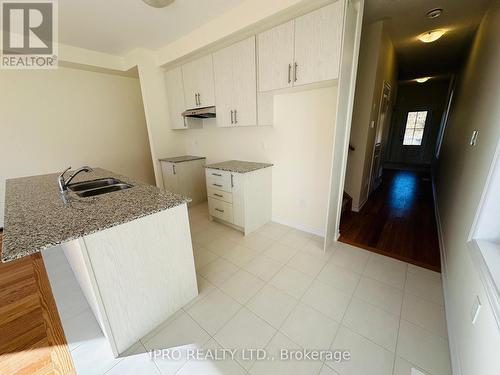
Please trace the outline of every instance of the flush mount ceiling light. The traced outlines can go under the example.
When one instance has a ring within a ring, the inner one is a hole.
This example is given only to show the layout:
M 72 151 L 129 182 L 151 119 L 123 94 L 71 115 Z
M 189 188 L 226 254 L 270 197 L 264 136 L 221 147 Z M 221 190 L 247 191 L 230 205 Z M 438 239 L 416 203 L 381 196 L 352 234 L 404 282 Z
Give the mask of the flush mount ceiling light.
M 446 31 L 442 29 L 437 29 L 439 30 L 435 30 L 429 31 L 419 35 L 418 38 L 420 41 L 426 43 L 430 43 L 435 41 L 442 37 L 446 32 Z
M 431 10 L 426 13 L 427 17 L 432 19 L 437 18 L 442 15 L 443 11 L 443 9 L 441 8 L 436 8 Z
M 144 4 L 145 2 L 146 4 L 156 8 L 162 8 L 167 6 L 174 2 L 176 0 L 143 0 Z
M 431 77 L 423 77 L 415 79 L 416 82 L 421 83 L 427 82 L 430 78 Z

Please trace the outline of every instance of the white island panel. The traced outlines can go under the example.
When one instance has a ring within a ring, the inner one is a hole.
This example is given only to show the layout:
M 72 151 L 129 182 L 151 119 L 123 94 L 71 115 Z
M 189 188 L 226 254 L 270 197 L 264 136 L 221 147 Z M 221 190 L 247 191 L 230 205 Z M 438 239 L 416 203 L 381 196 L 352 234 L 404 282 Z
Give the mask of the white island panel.
M 71 248 L 66 250 L 80 251 L 85 262 L 85 268 L 81 264 L 75 268 L 74 260 L 82 257 L 68 256 L 70 252 L 64 251 L 84 291 L 91 288 L 93 293 L 85 293 L 87 298 L 95 296 L 96 300 L 89 300 L 90 306 L 97 306 L 98 312 L 94 312 L 107 336 L 115 356 L 123 352 L 198 295 L 187 209 L 186 203 L 182 205 L 86 236 L 81 240 L 73 241 Z M 88 281 L 82 284 L 82 280 L 90 280 L 90 286 Z M 82 272 L 88 275 L 77 275 Z

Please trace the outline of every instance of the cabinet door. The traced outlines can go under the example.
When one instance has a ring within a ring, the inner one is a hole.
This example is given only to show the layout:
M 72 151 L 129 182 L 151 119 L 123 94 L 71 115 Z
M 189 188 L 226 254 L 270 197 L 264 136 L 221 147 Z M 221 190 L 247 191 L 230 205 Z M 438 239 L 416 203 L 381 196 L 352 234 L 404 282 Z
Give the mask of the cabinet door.
M 253 126 L 257 125 L 257 98 L 256 75 L 256 56 L 255 37 L 251 37 L 232 46 L 232 50 L 234 95 L 234 110 L 235 108 L 234 120 L 236 126 Z
M 297 65 L 294 69 L 294 84 L 297 85 L 305 84 L 338 78 L 341 46 L 342 22 L 342 1 L 338 1 L 299 18 L 295 19 L 295 63 Z
M 208 55 L 183 65 L 182 70 L 184 85 L 185 100 L 188 108 L 197 108 L 211 106 L 215 105 L 214 83 L 212 55 Z M 195 98 L 199 93 L 198 100 Z
M 292 85 L 291 68 L 292 68 L 294 53 L 294 22 L 293 20 L 264 32 L 258 35 L 258 60 L 259 82 L 259 91 L 268 91 L 288 87 Z
M 178 177 L 178 193 L 183 195 L 192 199 L 192 202 L 188 205 L 194 205 L 206 200 L 207 199 L 204 166 L 204 160 L 196 160 L 179 163 L 176 163 L 176 174 Z
M 186 109 L 184 97 L 184 91 L 181 67 L 165 72 L 165 78 L 167 93 L 168 105 L 170 120 L 170 127 L 173 129 L 185 129 L 186 125 L 182 116 L 182 112 Z
M 161 162 L 162 175 L 163 181 L 163 185 L 164 189 L 170 192 L 178 193 L 179 189 L 178 176 L 175 165 L 174 163 L 166 162 Z
M 243 228 L 245 227 L 245 174 L 235 173 L 231 173 L 232 197 L 233 201 L 232 205 L 233 211 L 233 224 Z
M 233 118 L 234 108 L 233 97 L 234 93 L 233 74 L 233 51 L 231 46 L 218 51 L 213 54 L 214 74 L 215 93 L 216 103 L 216 123 L 218 127 L 226 127 L 233 126 Z

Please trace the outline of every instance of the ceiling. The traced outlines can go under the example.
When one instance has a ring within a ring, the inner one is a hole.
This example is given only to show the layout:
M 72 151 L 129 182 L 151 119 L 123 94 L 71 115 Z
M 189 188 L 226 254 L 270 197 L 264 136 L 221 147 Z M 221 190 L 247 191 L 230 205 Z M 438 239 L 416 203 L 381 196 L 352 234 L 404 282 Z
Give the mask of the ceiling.
M 156 49 L 162 47 L 208 22 L 242 2 L 244 0 L 178 0 L 165 8 L 154 8 L 147 5 L 141 0 L 64 0 L 59 2 L 59 42 L 64 44 L 114 54 L 124 54 L 136 48 Z
M 404 79 L 446 73 L 455 70 L 461 63 L 482 17 L 491 1 L 489 0 L 374 0 L 366 0 L 364 22 L 369 23 L 380 20 L 384 21 L 397 53 L 400 79 Z M 423 43 L 416 39 L 419 34 L 437 28 L 450 29 L 442 38 L 433 43 Z M 436 8 L 443 8 L 444 12 L 439 18 L 429 19 L 426 15 L 427 11 Z

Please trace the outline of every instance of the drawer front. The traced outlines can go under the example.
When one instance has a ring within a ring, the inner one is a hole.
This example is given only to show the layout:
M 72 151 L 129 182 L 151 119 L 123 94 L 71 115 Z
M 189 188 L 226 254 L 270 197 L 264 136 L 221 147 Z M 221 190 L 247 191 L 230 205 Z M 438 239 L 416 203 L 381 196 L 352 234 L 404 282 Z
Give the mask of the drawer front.
M 207 182 L 207 186 L 212 188 L 222 190 L 228 192 L 232 191 L 231 177 L 231 173 L 227 171 L 223 171 L 209 168 L 205 170 Z
M 233 199 L 232 197 L 232 193 L 227 192 L 222 190 L 210 187 L 207 190 L 207 195 L 212 198 L 224 201 L 230 203 L 232 203 Z
M 205 168 L 206 177 L 212 179 L 222 181 L 222 180 L 227 181 L 229 181 L 231 177 L 231 172 L 207 168 L 206 170 Z
M 214 198 L 208 197 L 209 212 L 211 216 L 221 219 L 230 223 L 234 222 L 233 221 L 233 217 L 232 204 Z
M 207 188 L 211 188 L 221 190 L 228 192 L 232 192 L 231 182 L 230 178 L 226 180 L 227 179 L 221 178 L 217 178 L 215 179 L 211 177 L 207 177 Z

